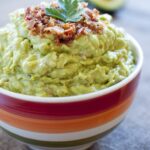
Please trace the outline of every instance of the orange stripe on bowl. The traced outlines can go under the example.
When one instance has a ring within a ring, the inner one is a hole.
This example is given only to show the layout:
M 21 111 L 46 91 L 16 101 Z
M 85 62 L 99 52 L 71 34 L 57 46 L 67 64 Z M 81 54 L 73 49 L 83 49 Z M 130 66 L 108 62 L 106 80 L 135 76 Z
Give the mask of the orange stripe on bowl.
M 98 114 L 82 118 L 70 120 L 42 120 L 27 118 L 20 116 L 15 115 L 7 112 L 1 109 L 0 110 L 0 116 L 1 120 L 9 124 L 22 129 L 36 132 L 53 133 L 75 132 L 82 130 L 86 130 L 92 128 L 102 125 L 112 120 L 117 117 L 121 114 L 125 112 L 127 110 L 131 103 L 133 98 L 133 95 L 132 95 L 123 102 L 123 103 L 116 107 L 111 109 L 108 111 Z

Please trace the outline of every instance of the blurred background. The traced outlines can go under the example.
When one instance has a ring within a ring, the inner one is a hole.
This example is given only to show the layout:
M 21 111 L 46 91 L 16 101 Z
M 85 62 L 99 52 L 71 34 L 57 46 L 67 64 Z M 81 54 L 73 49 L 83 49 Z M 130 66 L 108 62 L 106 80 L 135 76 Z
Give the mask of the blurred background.
M 125 121 L 112 133 L 98 142 L 99 143 L 89 150 L 150 150 L 150 99 L 148 94 L 150 93 L 150 0 L 126 0 L 124 7 L 119 10 L 120 11 L 115 12 L 115 16 L 113 22 L 117 25 L 124 28 L 129 33 L 134 36 L 141 45 L 143 49 L 144 55 L 144 65 L 140 83 L 136 96 L 135 101 Z M 0 27 L 1 27 L 8 23 L 9 19 L 8 14 L 14 10 L 21 7 L 26 7 L 31 5 L 38 4 L 41 0 L 0 0 Z M 0 130 L 0 150 L 26 150 L 26 148 L 21 144 L 12 139 Z M 118 3 L 114 2 L 114 6 Z M 105 0 L 110 1 L 112 0 Z M 96 0 L 99 1 L 101 0 Z M 115 1 L 119 0 L 114 0 Z

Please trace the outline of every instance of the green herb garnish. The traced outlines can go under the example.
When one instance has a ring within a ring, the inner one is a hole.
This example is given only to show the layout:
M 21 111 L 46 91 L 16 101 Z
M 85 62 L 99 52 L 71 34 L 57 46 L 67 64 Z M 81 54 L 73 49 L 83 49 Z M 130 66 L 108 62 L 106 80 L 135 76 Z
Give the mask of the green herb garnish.
M 67 22 L 76 22 L 80 21 L 82 17 L 81 15 L 83 14 L 84 10 L 84 9 L 79 7 L 79 2 L 82 0 L 58 0 L 59 8 L 55 8 L 49 7 L 51 8 L 46 8 L 46 15 L 56 18 L 66 23 Z

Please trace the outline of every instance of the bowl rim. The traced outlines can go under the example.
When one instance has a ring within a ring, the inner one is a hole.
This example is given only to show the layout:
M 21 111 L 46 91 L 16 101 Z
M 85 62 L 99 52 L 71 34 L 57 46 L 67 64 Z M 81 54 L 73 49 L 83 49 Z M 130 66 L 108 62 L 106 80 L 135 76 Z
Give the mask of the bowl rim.
M 1 94 L 17 99 L 21 101 L 33 102 L 42 103 L 64 103 L 77 102 L 89 100 L 98 97 L 103 96 L 107 94 L 111 93 L 123 87 L 133 80 L 140 72 L 143 64 L 143 52 L 141 47 L 137 41 L 130 35 L 128 33 L 128 36 L 133 47 L 135 47 L 135 50 L 134 50 L 137 56 L 137 63 L 135 68 L 133 72 L 126 78 L 120 82 L 107 88 L 94 92 L 85 94 L 72 96 L 60 97 L 42 97 L 26 95 L 9 91 L 5 89 L 1 88 L 0 89 L 0 94 Z

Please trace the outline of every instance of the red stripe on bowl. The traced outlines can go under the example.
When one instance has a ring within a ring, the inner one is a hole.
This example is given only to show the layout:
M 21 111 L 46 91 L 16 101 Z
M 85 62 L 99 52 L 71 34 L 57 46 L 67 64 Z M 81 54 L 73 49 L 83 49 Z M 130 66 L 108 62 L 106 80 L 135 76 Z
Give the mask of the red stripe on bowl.
M 139 75 L 136 78 L 122 88 L 115 91 L 106 95 L 87 100 L 75 102 L 61 103 L 51 103 L 33 102 L 22 100 L 16 99 L 12 97 L 2 94 L 0 94 L 0 107 L 9 112 L 23 116 L 35 118 L 50 119 L 59 119 L 70 118 L 93 114 L 96 113 L 103 112 L 118 105 L 128 98 L 129 96 L 135 92 L 138 83 Z

